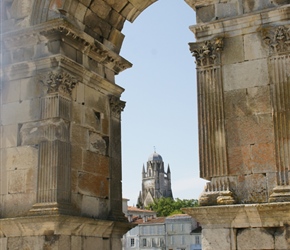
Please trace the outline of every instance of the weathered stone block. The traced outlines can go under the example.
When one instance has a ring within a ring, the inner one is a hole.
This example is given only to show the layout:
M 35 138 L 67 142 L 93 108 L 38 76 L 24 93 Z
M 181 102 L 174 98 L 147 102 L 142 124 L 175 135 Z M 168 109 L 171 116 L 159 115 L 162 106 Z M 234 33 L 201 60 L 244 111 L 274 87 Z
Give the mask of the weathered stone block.
M 51 41 L 47 42 L 47 51 L 51 53 L 52 54 L 56 54 L 60 53 L 61 43 L 59 40 L 54 40 L 56 41 Z
M 248 88 L 260 86 L 264 86 L 269 84 L 268 70 L 267 61 L 265 58 L 260 60 L 256 60 L 244 62 L 228 65 L 223 65 L 224 87 L 224 91 L 228 91 L 236 89 Z
M 19 102 L 15 102 L 7 104 L 3 104 L 2 107 L 2 119 L 3 125 L 6 125 L 19 123 L 32 121 L 39 120 L 40 118 L 40 100 L 38 99 L 34 99 L 32 100 L 27 100 L 20 103 Z
M 232 90 L 224 93 L 224 98 L 225 106 L 224 104 L 225 112 L 225 118 L 227 119 L 236 117 L 245 116 L 251 115 L 251 111 L 249 105 L 248 107 L 247 98 L 247 90 L 245 89 L 239 89 L 235 90 Z
M 201 7 L 200 7 L 196 9 L 196 13 L 197 23 L 208 22 L 214 20 L 216 18 L 215 11 L 215 6 L 213 3 L 212 5 Z
M 262 10 L 268 8 L 273 7 L 273 1 L 267 0 L 243 0 L 243 3 L 244 13 L 249 13 L 258 10 Z
M 2 163 L 3 163 L 7 170 L 26 169 L 35 168 L 37 167 L 38 159 L 38 150 L 36 147 L 28 146 L 23 146 L 21 147 L 17 147 L 2 149 Z
M 219 19 L 228 17 L 237 16 L 238 14 L 238 4 L 236 2 L 230 1 L 226 1 L 224 2 L 223 2 L 216 4 L 216 18 Z
M 234 176 L 243 174 L 247 174 L 251 173 L 251 149 L 250 145 L 244 145 L 246 146 L 230 147 L 228 149 L 228 158 L 229 170 L 229 174 Z
M 290 249 L 290 240 L 289 235 L 290 231 L 289 226 L 285 225 L 287 226 L 281 227 L 283 228 L 278 228 L 275 233 L 275 241 L 274 246 L 275 244 L 275 249 L 281 250 L 286 249 Z
M 67 235 L 60 235 L 58 242 L 58 249 L 65 250 L 71 250 L 71 237 Z
M 2 142 L 0 146 L 1 147 L 3 148 L 16 147 L 18 142 L 18 126 L 17 124 L 13 125 L 15 124 L 12 125 L 2 126 L 2 128 L 0 132 L 0 135 L 2 139 Z
M 101 247 L 99 248 L 104 250 L 111 249 L 106 247 L 106 244 L 104 244 L 105 239 L 104 241 L 102 238 L 90 237 L 86 237 L 88 238 L 84 239 L 83 243 L 84 247 L 83 249 L 94 249 L 96 245 Z M 109 240 L 108 243 L 109 245 Z
M 84 18 L 87 11 L 87 6 L 86 6 L 81 3 L 79 3 L 77 7 L 75 13 L 74 11 L 75 18 L 82 22 L 84 21 Z
M 224 65 L 236 63 L 244 61 L 244 50 L 242 49 L 243 47 L 243 37 L 241 36 L 237 36 L 233 37 L 229 37 L 224 39 L 224 51 L 222 54 L 222 61 Z
M 88 216 L 101 219 L 103 218 L 104 220 L 108 215 L 108 211 L 109 203 L 108 199 L 102 199 L 90 196 L 85 196 L 85 194 L 82 198 L 81 205 L 81 211 L 82 215 Z
M 52 141 L 57 140 L 65 142 L 68 141 L 69 137 L 69 123 L 62 119 L 55 118 L 53 119 L 48 119 L 37 122 L 26 123 L 24 124 L 20 127 L 19 136 L 19 144 L 22 145 L 34 145 L 39 144 L 40 141 L 46 141 L 44 140 Z
M 111 13 L 110 17 L 109 22 L 112 26 L 119 30 L 122 30 L 125 20 L 125 18 L 117 12 L 114 10 L 112 10 Z
M 77 50 L 72 46 L 71 46 L 64 42 L 62 42 L 61 45 L 61 52 L 69 58 L 75 61 L 77 60 Z
M 275 172 L 276 170 L 275 150 L 275 146 L 273 143 L 269 143 L 263 144 L 264 143 L 260 144 L 251 145 L 251 160 L 252 172 L 255 173 L 260 173 Z
M 85 86 L 84 84 L 79 82 L 76 87 L 75 90 L 77 91 L 73 91 L 76 93 L 75 100 L 78 103 L 84 105 L 85 103 L 85 91 L 84 93 Z
M 240 117 L 226 120 L 226 132 L 228 147 L 234 147 L 244 145 L 256 144 L 267 143 L 273 143 L 274 139 L 273 123 L 271 114 L 265 114 L 261 115 L 255 115 Z
M 72 102 L 72 119 L 74 122 L 75 123 L 79 125 L 83 124 L 84 120 L 85 106 L 76 102 Z
M 109 157 L 104 156 L 98 153 L 96 153 L 89 151 L 83 151 L 83 170 L 87 172 L 94 173 L 98 175 L 100 175 L 104 177 L 109 177 Z
M 240 176 L 239 175 L 237 184 L 236 189 L 234 192 L 239 198 L 238 203 L 260 203 L 267 202 L 267 179 L 266 174 L 250 174 L 248 175 Z
M 4 203 L 4 210 L 2 216 L 5 217 L 15 217 L 20 216 L 27 215 L 27 213 L 32 207 L 36 202 L 36 188 L 33 192 L 27 193 L 19 193 L 9 194 L 5 196 Z
M 7 238 L 6 237 L 4 238 L 0 238 L 0 249 L 4 249 L 3 250 L 7 249 Z
M 26 181 L 27 183 L 26 176 L 26 171 L 24 170 L 12 170 L 14 171 L 9 171 L 7 172 L 8 182 L 8 191 L 10 194 L 17 193 L 25 193 L 26 191 Z
M 89 147 L 89 134 L 88 129 L 78 125 L 74 124 L 72 124 L 71 131 L 71 143 L 79 146 L 84 149 L 90 148 Z
M 0 173 L 0 195 L 4 195 L 8 194 L 8 184 L 7 171 L 3 170 Z M 1 149 L 0 152 L 1 154 Z M 0 209 L 1 211 L 1 207 Z M 3 204 L 2 205 L 3 207 Z
M 85 108 L 84 111 L 84 126 L 85 126 L 92 129 L 96 131 L 100 131 L 101 127 L 101 113 L 94 110 L 90 108 Z
M 82 149 L 79 145 L 71 145 L 71 167 L 74 169 L 81 169 L 82 167 L 83 156 Z
M 86 12 L 84 19 L 84 24 L 88 26 L 93 31 L 98 35 L 106 39 L 108 39 L 111 29 L 111 25 L 102 19 L 96 14 L 89 9 Z
M 71 236 L 71 250 L 78 250 L 82 249 L 82 238 L 78 236 Z
M 112 32 L 110 33 L 109 40 L 113 45 L 112 47 L 111 45 L 111 49 L 116 52 L 119 52 L 125 36 L 118 30 L 116 29 L 112 29 Z
M 111 10 L 111 9 L 110 5 L 106 2 L 102 0 L 96 0 L 98 1 L 93 1 L 92 5 L 91 3 L 90 9 L 100 17 L 100 18 L 105 19 L 107 18 Z
M 248 88 L 247 91 L 247 105 L 250 110 L 251 110 L 251 114 L 253 114 L 272 113 L 272 107 L 271 98 L 270 87 L 268 86 L 261 86 L 259 87 Z
M 237 249 L 241 250 L 258 249 L 265 249 L 263 250 L 270 249 L 277 249 L 274 245 L 274 240 L 273 236 L 269 232 L 264 229 L 260 228 L 249 228 L 245 229 L 239 229 L 237 235 Z
M 244 44 L 245 60 L 253 60 L 262 58 L 266 58 L 268 55 L 268 51 L 263 45 L 264 41 L 262 39 L 261 35 L 256 33 L 251 33 L 253 34 L 248 34 L 244 35 Z
M 27 100 L 35 98 L 37 98 L 43 95 L 43 85 L 38 81 L 37 81 L 33 78 L 26 78 L 21 80 L 21 85 L 20 83 L 21 91 L 20 100 Z
M 107 144 L 105 140 L 98 134 L 93 132 L 90 132 L 89 137 L 90 149 L 92 152 L 96 152 L 102 155 L 106 155 L 107 151 Z
M 90 196 L 98 197 L 103 198 L 109 197 L 109 181 L 107 177 L 83 172 L 79 172 L 78 179 L 78 181 L 79 193 Z
M 211 229 L 203 228 L 202 237 L 202 245 L 203 249 L 209 250 L 226 249 L 231 249 L 231 241 L 230 243 L 231 234 L 230 229 L 217 229 L 213 230 Z
M 3 94 L 3 104 L 17 102 L 21 101 L 20 100 L 20 89 L 21 91 L 20 84 L 21 80 L 14 80 L 16 81 L 11 81 L 4 83 L 2 88 Z

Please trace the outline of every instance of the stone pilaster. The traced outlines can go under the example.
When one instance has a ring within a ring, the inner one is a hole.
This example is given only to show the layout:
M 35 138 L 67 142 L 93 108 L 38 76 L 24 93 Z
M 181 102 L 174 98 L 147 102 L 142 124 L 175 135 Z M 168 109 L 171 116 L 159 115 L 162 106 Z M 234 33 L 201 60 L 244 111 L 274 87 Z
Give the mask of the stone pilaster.
M 205 179 L 210 180 L 199 200 L 200 205 L 225 204 L 230 204 L 234 203 L 228 178 L 227 150 L 225 132 L 224 100 L 223 91 L 221 55 L 223 48 L 223 38 L 218 37 L 214 39 L 199 43 L 190 43 L 190 49 L 193 55 L 196 59 L 197 71 L 198 103 L 199 129 L 200 176 Z
M 269 53 L 268 63 L 270 72 L 272 100 L 273 115 L 275 136 L 276 175 L 276 181 L 277 185 L 274 189 L 269 199 L 270 202 L 279 201 L 290 201 L 289 169 L 290 165 L 290 134 L 289 130 L 290 124 L 289 120 L 290 118 L 289 99 L 290 83 L 289 71 L 290 61 L 290 25 L 285 26 L 269 27 L 265 27 L 262 33 L 264 41 L 268 47 Z
M 110 217 L 115 220 L 119 220 L 123 221 L 125 219 L 124 215 L 122 211 L 122 205 L 119 200 L 122 199 L 122 185 L 121 178 L 122 174 L 121 163 L 121 113 L 125 107 L 125 102 L 120 100 L 120 98 L 115 96 L 109 96 L 110 108 L 110 138 L 114 138 L 110 142 L 110 154 L 111 158 L 110 169 L 110 199 L 111 197 L 110 204 Z

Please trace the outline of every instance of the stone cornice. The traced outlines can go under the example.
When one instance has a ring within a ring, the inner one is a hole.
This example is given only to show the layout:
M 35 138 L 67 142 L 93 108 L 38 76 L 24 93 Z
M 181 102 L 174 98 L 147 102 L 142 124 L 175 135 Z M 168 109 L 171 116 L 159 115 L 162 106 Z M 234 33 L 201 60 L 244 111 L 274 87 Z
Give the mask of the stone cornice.
M 230 227 L 236 228 L 259 227 L 278 227 L 283 226 L 283 223 L 290 220 L 290 202 L 279 202 L 275 203 L 255 204 L 238 205 L 218 206 L 214 206 L 191 208 L 187 208 L 181 209 L 186 213 L 195 218 L 202 224 L 203 228 L 213 227 L 217 226 Z
M 101 238 L 105 237 L 109 238 L 114 233 L 118 234 L 121 236 L 129 230 L 136 226 L 126 222 L 117 222 L 105 220 L 100 220 L 83 217 L 62 215 L 51 215 L 49 216 L 31 216 L 14 218 L 10 218 L 0 219 L 0 237 L 30 236 L 34 236 L 45 235 L 48 229 L 52 231 L 56 234 L 65 235 L 71 235 L 72 231 L 74 236 L 100 237 Z
M 23 62 L 15 64 L 2 66 L 0 69 L 0 79 L 7 80 L 15 80 L 20 79 L 25 76 L 34 76 L 38 74 L 37 70 L 39 69 L 41 73 L 43 73 L 43 69 L 59 67 L 69 72 L 73 72 L 74 76 L 79 80 L 77 81 L 86 82 L 90 86 L 94 88 L 98 87 L 98 90 L 106 94 L 110 93 L 118 96 L 122 94 L 125 89 L 112 82 L 106 79 L 94 72 L 87 69 L 81 65 L 70 59 L 61 55 L 52 56 L 35 60 L 28 63 L 27 62 Z
M 254 33 L 264 25 L 268 25 L 274 21 L 278 23 L 284 24 L 285 22 L 289 22 L 290 8 L 290 4 L 286 4 L 288 5 L 281 6 L 271 10 L 265 10 L 239 16 L 227 18 L 222 19 L 211 22 L 194 25 L 189 27 L 191 31 L 195 34 L 197 41 L 202 41 L 210 39 L 214 37 L 221 36 L 236 36 L 242 34 Z
M 112 70 L 117 74 L 122 71 L 132 66 L 132 64 L 122 57 L 108 48 L 104 45 L 90 36 L 84 32 L 75 28 L 72 24 L 63 19 L 56 19 L 43 24 L 36 25 L 31 28 L 16 30 L 2 34 L 1 39 L 3 43 L 7 49 L 12 49 L 19 46 L 23 46 L 23 44 L 34 43 L 45 40 L 50 37 L 57 37 L 64 41 L 68 41 L 69 39 L 71 45 L 75 45 L 74 47 L 94 60 L 105 65 L 108 68 Z

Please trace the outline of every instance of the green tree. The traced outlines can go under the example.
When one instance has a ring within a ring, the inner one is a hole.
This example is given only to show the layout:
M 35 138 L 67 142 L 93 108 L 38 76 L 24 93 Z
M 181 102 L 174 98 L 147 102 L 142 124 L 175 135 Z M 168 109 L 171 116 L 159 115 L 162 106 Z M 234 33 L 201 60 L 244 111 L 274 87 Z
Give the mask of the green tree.
M 154 199 L 154 202 L 150 204 L 145 208 L 155 211 L 157 214 L 157 216 L 163 216 L 165 217 L 174 214 L 179 214 L 183 213 L 180 208 L 193 207 L 199 206 L 198 205 L 198 201 L 195 199 L 181 199 L 177 198 L 174 200 L 170 198 L 165 198 L 163 197 L 158 199 Z

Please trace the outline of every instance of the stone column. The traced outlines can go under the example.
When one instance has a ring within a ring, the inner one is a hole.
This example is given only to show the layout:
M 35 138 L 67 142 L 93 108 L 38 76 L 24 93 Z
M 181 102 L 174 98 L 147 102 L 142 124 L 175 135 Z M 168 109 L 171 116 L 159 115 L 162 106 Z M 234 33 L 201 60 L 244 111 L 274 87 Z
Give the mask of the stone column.
M 290 136 L 289 125 L 290 127 L 289 118 L 289 89 L 290 79 L 289 75 L 290 57 L 290 25 L 283 25 L 279 26 L 270 26 L 264 27 L 262 32 L 264 41 L 268 47 L 269 51 L 268 61 L 269 69 L 269 74 L 271 83 L 272 103 L 275 138 L 276 173 L 276 180 L 277 186 L 272 190 L 274 191 L 271 195 L 269 199 L 270 202 L 279 201 L 290 201 L 289 169 L 290 167 Z
M 200 204 L 231 204 L 235 202 L 229 189 L 227 154 L 225 131 L 224 103 L 222 77 L 221 56 L 223 46 L 223 38 L 215 38 L 215 39 L 199 43 L 190 43 L 190 49 L 196 59 L 197 69 L 198 104 L 199 126 L 199 148 L 201 165 L 200 166 L 200 176 L 211 181 L 207 186 L 204 193 L 200 198 Z
M 124 220 L 124 215 L 122 212 L 122 204 L 119 202 L 122 197 L 122 181 L 121 183 L 122 178 L 121 159 L 121 113 L 125 107 L 125 102 L 120 100 L 121 99 L 115 96 L 111 96 L 109 100 L 110 104 L 110 138 L 114 138 L 110 142 L 109 148 L 111 157 L 110 172 L 110 216 L 115 220 Z
M 203 249 L 289 249 L 288 235 L 289 231 L 289 167 L 289 74 L 290 8 L 289 1 L 251 1 L 185 0 L 196 11 L 197 24 L 189 28 L 195 33 L 197 42 L 190 44 L 191 53 L 196 57 L 199 115 L 200 163 L 200 176 L 209 181 L 199 200 L 202 207 L 184 210 L 202 224 L 203 229 L 202 238 Z M 222 41 L 222 46 L 217 46 L 217 41 Z

